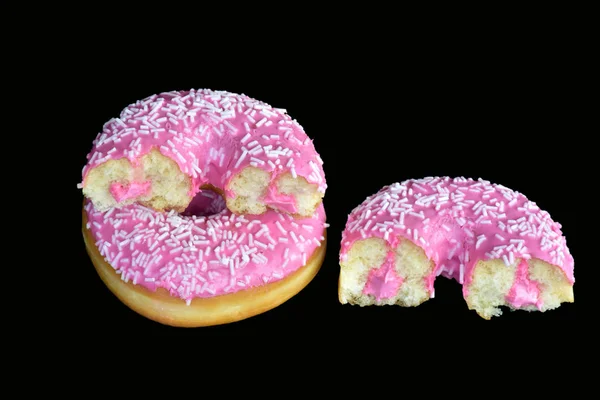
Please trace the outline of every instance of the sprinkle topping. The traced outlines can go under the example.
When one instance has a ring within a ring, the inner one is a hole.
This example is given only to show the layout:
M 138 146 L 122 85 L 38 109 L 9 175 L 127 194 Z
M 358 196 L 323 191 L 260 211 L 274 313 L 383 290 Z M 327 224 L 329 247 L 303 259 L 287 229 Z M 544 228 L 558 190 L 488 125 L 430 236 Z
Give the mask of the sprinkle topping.
M 99 213 L 89 201 L 84 207 L 88 217 L 88 224 L 100 253 L 125 282 L 131 282 L 151 290 L 161 287 L 169 291 L 171 295 L 190 302 L 194 297 L 207 297 L 230 293 L 282 279 L 300 268 L 321 243 L 325 226 L 325 214 L 323 205 L 319 206 L 313 216 L 295 220 L 291 215 L 272 210 L 260 215 L 236 215 L 219 205 L 209 206 L 207 210 L 222 209 L 219 213 L 208 216 L 184 216 L 174 212 L 161 213 L 137 204 Z M 298 223 L 304 228 L 299 235 Z M 222 201 L 221 196 L 215 196 L 215 201 Z

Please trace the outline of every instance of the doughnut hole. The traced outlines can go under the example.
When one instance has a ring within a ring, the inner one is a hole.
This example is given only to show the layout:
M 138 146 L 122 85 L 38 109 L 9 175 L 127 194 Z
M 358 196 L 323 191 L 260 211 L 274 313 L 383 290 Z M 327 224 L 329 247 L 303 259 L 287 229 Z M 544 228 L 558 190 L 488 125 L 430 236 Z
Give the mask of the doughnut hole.
M 499 307 L 507 305 L 505 298 L 512 286 L 515 278 L 515 273 L 520 260 L 518 259 L 510 266 L 506 266 L 502 260 L 497 259 L 491 260 L 482 260 L 478 261 L 473 270 L 471 283 L 468 287 L 468 293 L 465 299 L 470 310 L 474 310 L 482 317 L 489 320 L 492 316 L 499 316 L 503 313 Z
M 141 157 L 137 165 L 133 166 L 127 158 L 123 158 L 115 160 L 110 160 L 91 169 L 86 177 L 83 188 L 83 194 L 93 202 L 97 210 L 104 211 L 115 206 L 122 206 L 138 202 L 159 211 L 163 211 L 173 209 L 179 212 L 184 210 L 192 199 L 189 195 L 191 184 L 190 179 L 180 171 L 179 167 L 175 161 L 163 155 L 158 150 L 154 149 Z M 148 190 L 142 194 L 117 201 L 110 190 L 112 184 L 118 184 L 126 187 L 132 184 L 150 182 Z
M 340 303 L 344 304 L 348 303 L 363 306 L 375 304 L 375 299 L 373 296 L 363 295 L 362 292 L 367 280 L 369 272 L 372 268 L 380 268 L 385 260 L 389 249 L 389 247 L 383 239 L 375 238 L 370 238 L 356 241 L 347 253 L 346 261 L 340 262 L 339 289 L 338 295 Z
M 532 258 L 528 263 L 529 278 L 537 282 L 541 291 L 542 304 L 541 311 L 551 310 L 559 307 L 562 302 L 574 303 L 574 295 L 572 286 L 562 270 L 558 267 L 538 259 Z
M 266 207 L 262 199 L 266 193 L 270 180 L 270 174 L 267 172 L 255 167 L 249 166 L 244 169 L 230 180 L 227 188 L 234 193 L 233 197 L 226 197 L 227 208 L 237 214 L 261 214 L 266 211 Z
M 186 209 L 181 215 L 186 216 L 209 216 L 218 214 L 226 208 L 226 204 L 221 190 L 211 185 L 203 185 L 198 193 L 194 197 L 189 204 Z
M 323 193 L 318 191 L 318 185 L 309 183 L 306 179 L 298 175 L 295 179 L 291 173 L 284 173 L 277 178 L 276 183 L 277 191 L 280 193 L 293 196 L 296 200 L 297 214 L 305 217 L 313 214 L 323 198 Z
M 395 304 L 408 307 L 413 306 L 417 306 L 430 298 L 430 294 L 427 288 L 425 278 L 432 274 L 435 266 L 434 262 L 428 259 L 423 249 L 409 240 L 401 240 L 395 251 L 396 255 L 395 264 L 396 262 L 396 270 L 403 281 L 398 294 Z

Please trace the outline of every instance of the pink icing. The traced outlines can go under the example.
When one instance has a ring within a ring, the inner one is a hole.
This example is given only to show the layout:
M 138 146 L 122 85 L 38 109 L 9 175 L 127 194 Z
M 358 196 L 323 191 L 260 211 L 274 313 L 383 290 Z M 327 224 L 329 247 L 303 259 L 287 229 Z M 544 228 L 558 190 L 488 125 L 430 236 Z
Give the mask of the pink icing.
M 230 293 L 280 280 L 302 267 L 323 240 L 326 217 L 322 203 L 312 217 L 294 218 L 288 214 L 270 210 L 261 215 L 235 215 L 225 208 L 222 197 L 204 191 L 194 199 L 186 212 L 197 212 L 202 208 L 208 212 L 220 210 L 216 215 L 204 216 L 178 214 L 173 211 L 166 213 L 159 213 L 138 204 L 129 205 L 99 213 L 90 201 L 84 206 L 88 217 L 88 224 L 100 253 L 124 281 L 139 285 L 153 291 L 160 287 L 167 289 L 171 295 L 179 297 L 189 302 L 196 297 L 207 297 Z
M 117 202 L 120 202 L 131 199 L 136 198 L 139 196 L 147 194 L 150 190 L 151 186 L 151 181 L 144 182 L 132 182 L 128 184 L 114 183 L 110 184 L 109 190 L 111 194 Z
M 294 176 L 302 176 L 310 183 L 318 185 L 318 189 L 324 193 L 327 186 L 322 166 L 323 162 L 315 150 L 312 140 L 308 137 L 299 123 L 288 115 L 284 109 L 274 108 L 267 104 L 243 95 L 205 89 L 192 91 L 176 91 L 154 95 L 130 105 L 123 110 L 118 118 L 114 118 L 107 122 L 94 141 L 92 149 L 88 155 L 88 162 L 82 171 L 83 183 L 90 170 L 108 160 L 126 157 L 133 163 L 154 148 L 175 161 L 183 172 L 190 176 L 192 183 L 190 196 L 194 196 L 202 185 L 209 184 L 224 190 L 230 179 L 241 170 L 250 165 L 272 173 L 272 181 L 282 173 L 289 172 Z M 266 204 L 275 208 L 292 209 L 287 197 L 265 196 Z M 234 194 L 228 190 L 227 196 Z
M 397 295 L 398 291 L 402 284 L 403 280 L 397 273 L 394 266 L 395 262 L 395 253 L 390 250 L 382 266 L 378 268 L 372 268 L 369 272 L 363 293 L 373 295 L 379 301 L 383 299 L 391 298 Z
M 284 194 L 277 191 L 275 185 L 270 185 L 265 196 L 263 197 L 263 201 L 267 204 L 277 204 L 277 209 L 293 214 L 297 212 L 296 200 L 293 196 Z
M 488 181 L 462 178 L 430 177 L 422 179 L 405 181 L 387 186 L 368 198 L 350 213 L 341 241 L 340 260 L 345 260 L 348 251 L 356 240 L 374 237 L 383 238 L 393 249 L 397 244 L 399 238 L 407 239 L 422 247 L 429 258 L 435 262 L 434 274 L 426 278 L 426 284 L 432 297 L 434 277 L 439 275 L 455 279 L 463 285 L 463 294 L 467 296 L 473 268 L 479 260 L 502 259 L 508 268 L 516 268 L 519 262 L 534 257 L 560 267 L 570 282 L 574 283 L 574 262 L 561 231 L 561 225 L 551 219 L 550 215 L 520 193 Z M 517 304 L 535 304 L 541 307 L 541 300 L 533 282 L 529 281 L 526 270 L 517 271 L 512 296 L 508 296 L 507 301 Z
M 518 308 L 533 305 L 537 307 L 538 309 L 542 307 L 543 303 L 541 298 L 539 285 L 534 281 L 529 279 L 527 260 L 521 260 L 517 267 L 515 281 L 508 294 L 507 299 L 512 305 Z

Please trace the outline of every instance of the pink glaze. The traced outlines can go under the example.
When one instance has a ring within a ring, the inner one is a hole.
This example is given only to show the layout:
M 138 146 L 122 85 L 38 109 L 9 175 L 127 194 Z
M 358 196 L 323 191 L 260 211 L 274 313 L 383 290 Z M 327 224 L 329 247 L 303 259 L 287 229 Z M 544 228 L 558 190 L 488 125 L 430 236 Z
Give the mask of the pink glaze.
M 292 119 L 284 109 L 278 109 L 244 95 L 202 89 L 186 91 L 176 91 L 154 95 L 130 105 L 122 111 L 119 118 L 114 118 L 107 122 L 94 141 L 92 151 L 87 155 L 88 162 L 82 172 L 84 187 L 86 177 L 90 170 L 108 160 L 126 157 L 134 164 L 144 155 L 154 148 L 175 161 L 183 172 L 190 176 L 192 183 L 190 196 L 194 196 L 202 185 L 209 184 L 225 190 L 229 180 L 241 170 L 250 165 L 272 173 L 272 187 L 276 177 L 286 172 L 303 177 L 310 183 L 318 185 L 318 190 L 324 193 L 327 187 L 321 160 L 311 140 L 297 121 Z M 288 200 L 284 197 L 268 195 L 264 200 L 273 208 L 292 209 Z M 234 194 L 228 189 L 227 196 Z
M 570 282 L 574 284 L 574 262 L 561 231 L 561 225 L 551 219 L 550 215 L 520 193 L 481 179 L 477 181 L 471 179 L 442 177 L 430 177 L 422 179 L 405 181 L 387 186 L 368 198 L 350 213 L 342 238 L 340 260 L 345 260 L 349 250 L 355 241 L 372 237 L 383 238 L 395 249 L 399 238 L 407 239 L 423 248 L 426 254 L 435 264 L 434 273 L 425 280 L 432 297 L 434 277 L 440 275 L 455 279 L 463 285 L 463 294 L 467 296 L 474 266 L 479 260 L 502 259 L 508 268 L 517 268 L 521 261 L 534 257 L 560 267 Z M 528 278 L 526 268 L 517 271 L 514 285 L 507 299 L 512 304 L 534 304 L 541 307 L 539 292 Z
M 190 206 L 220 212 L 209 216 L 181 215 L 174 212 L 159 213 L 138 204 L 98 212 L 90 201 L 84 206 L 88 217 L 88 224 L 100 253 L 124 280 L 153 291 L 160 287 L 167 289 L 171 294 L 184 300 L 189 304 L 194 297 L 208 297 L 226 294 L 280 280 L 292 273 L 305 264 L 317 247 L 321 245 L 326 224 L 323 204 L 319 206 L 312 217 L 294 219 L 288 214 L 270 210 L 261 215 L 234 215 L 225 207 L 222 198 L 209 191 L 200 193 Z
M 529 278 L 527 261 L 523 259 L 517 266 L 515 281 L 508 294 L 507 299 L 512 305 L 518 308 L 521 308 L 525 306 L 535 306 L 539 309 L 543 304 L 540 294 L 540 289 L 537 283 Z
M 277 204 L 277 209 L 293 214 L 297 213 L 297 208 L 295 199 L 293 196 L 284 194 L 277 191 L 276 185 L 270 185 L 265 196 L 263 197 L 263 201 L 267 204 Z
M 397 273 L 394 267 L 395 261 L 395 254 L 393 251 L 389 251 L 383 265 L 379 268 L 374 268 L 370 270 L 367 279 L 363 292 L 365 294 L 373 295 L 378 301 L 385 299 L 394 297 L 397 293 L 402 284 L 403 280 Z
M 128 184 L 114 183 L 110 184 L 109 190 L 111 194 L 117 202 L 120 202 L 135 198 L 146 194 L 150 191 L 151 187 L 151 181 L 144 182 L 132 182 Z

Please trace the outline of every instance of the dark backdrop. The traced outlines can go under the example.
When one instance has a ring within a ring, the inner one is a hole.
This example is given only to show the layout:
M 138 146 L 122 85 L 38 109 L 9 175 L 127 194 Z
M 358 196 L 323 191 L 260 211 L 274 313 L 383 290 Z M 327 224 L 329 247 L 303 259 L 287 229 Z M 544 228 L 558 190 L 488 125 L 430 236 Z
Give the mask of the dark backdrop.
M 76 323 L 81 329 L 110 334 L 120 329 L 149 334 L 170 334 L 199 338 L 205 335 L 255 332 L 272 334 L 288 330 L 313 332 L 326 330 L 338 335 L 365 327 L 375 333 L 428 327 L 505 326 L 516 320 L 564 327 L 574 322 L 578 303 L 562 305 L 559 309 L 545 313 L 505 312 L 501 317 L 486 321 L 467 309 L 458 283 L 440 277 L 435 283 L 436 297 L 415 308 L 341 306 L 337 299 L 338 258 L 340 238 L 349 211 L 384 185 L 405 179 L 441 175 L 483 178 L 522 192 L 561 223 L 576 264 L 575 273 L 578 278 L 577 209 L 570 178 L 578 174 L 576 163 L 569 161 L 578 142 L 577 132 L 570 130 L 571 118 L 564 112 L 569 106 L 569 78 L 563 75 L 552 50 L 513 49 L 497 43 L 488 47 L 476 45 L 459 50 L 456 46 L 429 47 L 408 52 L 406 47 L 379 49 L 368 46 L 342 48 L 330 43 L 318 52 L 309 44 L 295 48 L 272 49 L 266 56 L 259 51 L 239 54 L 235 45 L 220 53 L 197 51 L 194 55 L 168 56 L 151 61 L 141 51 L 96 42 L 78 53 L 66 68 L 75 94 L 83 90 L 85 95 L 69 105 L 76 130 L 70 136 L 75 150 L 67 173 L 72 206 L 72 275 L 79 283 L 75 290 L 85 311 L 79 313 Z M 285 109 L 303 125 L 322 157 L 329 187 L 324 200 L 329 223 L 327 256 L 318 275 L 303 291 L 276 309 L 246 320 L 223 326 L 192 329 L 170 328 L 143 318 L 119 302 L 101 282 L 87 256 L 80 232 L 81 192 L 75 188 L 92 142 L 104 123 L 130 103 L 157 92 L 192 88 L 208 88 L 243 93 Z

